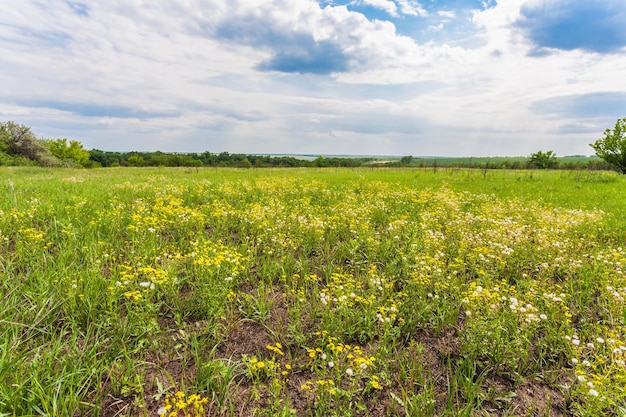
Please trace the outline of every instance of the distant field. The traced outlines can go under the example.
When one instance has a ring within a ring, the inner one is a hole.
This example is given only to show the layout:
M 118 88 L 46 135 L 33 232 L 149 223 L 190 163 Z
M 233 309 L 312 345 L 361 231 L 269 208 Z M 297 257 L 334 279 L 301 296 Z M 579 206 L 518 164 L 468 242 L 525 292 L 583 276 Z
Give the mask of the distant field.
M 626 414 L 626 178 L 612 172 L 492 170 L 450 168 L 406 169 L 222 169 L 116 168 L 83 170 L 0 167 L 0 416 L 432 416 L 617 416 Z

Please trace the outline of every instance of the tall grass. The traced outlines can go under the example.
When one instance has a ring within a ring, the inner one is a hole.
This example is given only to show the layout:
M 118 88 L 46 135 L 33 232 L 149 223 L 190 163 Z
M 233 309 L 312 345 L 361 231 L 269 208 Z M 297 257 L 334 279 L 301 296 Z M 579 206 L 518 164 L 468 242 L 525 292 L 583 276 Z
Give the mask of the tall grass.
M 0 415 L 102 416 L 173 415 L 376 415 L 621 415 L 626 407 L 625 249 L 624 178 L 611 173 L 418 169 L 203 170 L 155 169 L 60 170 L 0 168 Z

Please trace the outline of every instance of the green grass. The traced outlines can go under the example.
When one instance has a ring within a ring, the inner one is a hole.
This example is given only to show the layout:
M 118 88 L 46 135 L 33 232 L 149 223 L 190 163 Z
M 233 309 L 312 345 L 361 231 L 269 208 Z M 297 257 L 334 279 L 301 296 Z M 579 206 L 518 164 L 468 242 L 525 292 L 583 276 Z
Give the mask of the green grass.
M 578 416 L 623 415 L 626 405 L 626 213 L 623 209 L 625 178 L 614 173 L 577 171 L 493 171 L 458 169 L 123 169 L 80 170 L 0 167 L 0 416 L 149 416 L 165 410 L 169 415 L 348 416 L 479 415 Z

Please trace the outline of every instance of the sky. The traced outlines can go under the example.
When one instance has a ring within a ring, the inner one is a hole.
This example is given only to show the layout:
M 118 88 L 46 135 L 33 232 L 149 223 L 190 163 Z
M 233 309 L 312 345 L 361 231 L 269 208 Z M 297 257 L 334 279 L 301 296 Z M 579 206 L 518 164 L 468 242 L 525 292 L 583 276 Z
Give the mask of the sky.
M 589 146 L 626 113 L 626 9 L 622 0 L 118 0 L 97 1 L 61 0 L 5 0 L 0 15 L 0 120 L 27 124 L 39 138 L 79 140 L 85 148 L 118 151 L 210 152 L 290 154 L 454 156 L 519 156 L 552 149 L 558 156 L 594 154 Z

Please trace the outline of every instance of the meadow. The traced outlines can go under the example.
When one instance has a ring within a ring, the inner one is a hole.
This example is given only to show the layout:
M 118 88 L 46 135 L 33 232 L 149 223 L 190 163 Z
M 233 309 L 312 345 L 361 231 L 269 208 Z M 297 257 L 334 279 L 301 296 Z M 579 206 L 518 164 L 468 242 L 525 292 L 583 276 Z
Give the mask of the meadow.
M 0 167 L 0 416 L 615 416 L 626 415 L 626 177 L 611 172 L 436 169 L 236 169 L 114 168 L 86 170 Z

